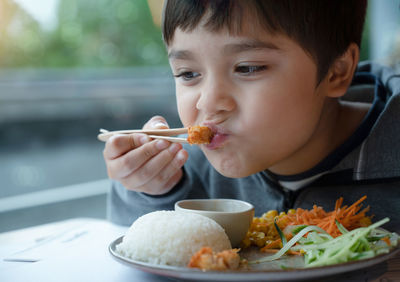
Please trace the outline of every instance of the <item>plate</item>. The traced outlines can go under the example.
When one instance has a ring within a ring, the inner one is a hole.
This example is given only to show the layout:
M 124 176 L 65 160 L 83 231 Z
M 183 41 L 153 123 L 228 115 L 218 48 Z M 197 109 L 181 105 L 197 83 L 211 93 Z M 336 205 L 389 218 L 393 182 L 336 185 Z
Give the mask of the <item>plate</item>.
M 301 268 L 304 264 L 302 257 L 296 256 L 288 256 L 272 262 L 251 265 L 249 270 L 225 271 L 203 271 L 196 269 L 152 264 L 131 259 L 123 256 L 116 252 L 116 245 L 122 242 L 123 235 L 109 244 L 109 250 L 114 259 L 121 263 L 140 270 L 154 274 L 180 280 L 213 281 L 269 281 L 273 280 L 286 281 L 305 279 L 320 278 L 326 276 L 334 275 L 369 267 L 382 262 L 394 256 L 400 251 L 399 247 L 395 248 L 388 253 L 377 256 L 373 258 L 321 267 L 305 268 Z M 241 252 L 241 256 L 254 259 L 261 254 L 256 248 L 245 252 Z M 265 254 L 260 255 L 265 256 Z

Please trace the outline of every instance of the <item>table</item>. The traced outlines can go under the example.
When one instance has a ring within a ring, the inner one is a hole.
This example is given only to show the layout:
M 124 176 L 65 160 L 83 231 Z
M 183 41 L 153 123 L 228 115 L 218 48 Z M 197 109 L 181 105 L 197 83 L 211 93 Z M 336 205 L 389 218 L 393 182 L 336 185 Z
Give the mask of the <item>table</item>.
M 77 218 L 4 233 L 0 234 L 0 281 L 4 282 L 33 281 L 45 282 L 50 281 L 86 281 L 142 281 L 159 282 L 171 281 L 170 279 L 143 272 L 119 263 L 112 258 L 108 251 L 108 245 L 126 232 L 127 227 L 115 225 L 105 220 L 85 218 Z M 363 270 L 324 278 L 316 281 L 349 281 L 353 282 L 366 281 L 400 281 L 400 252 L 399 254 L 385 262 Z
M 148 281 L 152 282 L 159 281 L 170 281 L 169 279 L 146 273 L 123 265 L 114 260 L 108 252 L 108 245 L 126 232 L 127 227 L 115 225 L 105 220 L 86 218 L 77 218 L 9 232 L 0 234 L 0 281 L 4 282 L 35 281 L 45 282 L 54 281 L 60 282 L 65 281 L 108 281 Z

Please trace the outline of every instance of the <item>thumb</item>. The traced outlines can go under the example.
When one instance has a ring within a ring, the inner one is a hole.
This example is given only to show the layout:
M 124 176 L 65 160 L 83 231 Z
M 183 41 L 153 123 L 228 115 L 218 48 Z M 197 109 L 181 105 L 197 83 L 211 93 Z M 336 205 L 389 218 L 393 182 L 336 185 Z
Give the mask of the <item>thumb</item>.
M 156 117 L 152 117 L 144 126 L 143 129 L 165 129 L 169 128 L 169 126 L 167 122 L 164 117 L 160 116 L 154 116 Z

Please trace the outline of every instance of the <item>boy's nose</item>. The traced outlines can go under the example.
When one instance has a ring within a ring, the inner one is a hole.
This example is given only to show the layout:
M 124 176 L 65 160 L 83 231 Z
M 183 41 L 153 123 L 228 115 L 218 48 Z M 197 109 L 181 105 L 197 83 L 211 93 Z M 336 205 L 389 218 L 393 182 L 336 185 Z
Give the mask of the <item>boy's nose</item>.
M 196 105 L 197 109 L 205 113 L 210 115 L 215 114 L 219 112 L 232 111 L 236 108 L 236 104 L 231 87 L 226 83 L 214 79 L 211 81 L 205 81 L 204 85 L 201 89 L 201 93 Z

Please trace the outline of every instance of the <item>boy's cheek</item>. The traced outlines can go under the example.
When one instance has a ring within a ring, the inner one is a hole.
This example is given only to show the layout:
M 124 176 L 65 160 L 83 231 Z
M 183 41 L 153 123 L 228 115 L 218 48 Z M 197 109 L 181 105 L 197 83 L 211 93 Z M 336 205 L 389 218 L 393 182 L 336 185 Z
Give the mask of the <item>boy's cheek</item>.
M 196 107 L 196 102 L 194 98 L 190 96 L 189 92 L 187 96 L 179 95 L 177 93 L 177 102 L 178 112 L 180 119 L 184 126 L 190 126 L 196 124 L 197 117 L 198 115 L 198 111 Z

